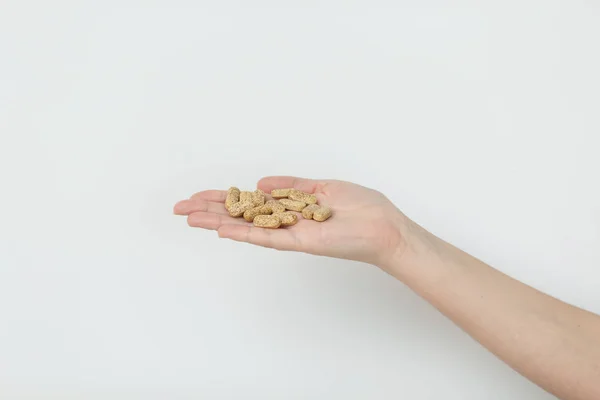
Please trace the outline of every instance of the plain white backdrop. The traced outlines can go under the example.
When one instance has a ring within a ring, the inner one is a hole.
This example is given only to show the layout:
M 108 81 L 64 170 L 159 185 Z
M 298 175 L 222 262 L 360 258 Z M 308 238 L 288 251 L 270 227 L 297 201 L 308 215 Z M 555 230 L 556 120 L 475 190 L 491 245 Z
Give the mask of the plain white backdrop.
M 512 399 L 547 400 L 553 398 L 503 364 L 398 281 L 369 265 L 258 248 L 217 238 L 216 233 L 188 228 L 184 218 L 172 216 L 172 204 L 200 190 L 236 186 L 251 189 L 264 174 L 350 180 L 382 191 L 408 215 L 429 230 L 514 277 L 570 303 L 600 313 L 600 143 L 600 7 L 593 1 L 328 1 L 1 1 L 0 19 L 0 399 Z

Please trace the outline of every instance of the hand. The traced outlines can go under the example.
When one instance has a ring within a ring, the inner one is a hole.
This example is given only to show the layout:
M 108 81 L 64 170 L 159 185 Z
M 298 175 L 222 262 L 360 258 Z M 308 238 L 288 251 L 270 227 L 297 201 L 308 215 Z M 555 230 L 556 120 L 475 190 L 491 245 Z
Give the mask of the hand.
M 317 194 L 318 204 L 332 207 L 333 215 L 324 222 L 303 219 L 299 214 L 298 224 L 289 227 L 274 229 L 255 227 L 243 219 L 230 217 L 224 206 L 226 191 L 210 190 L 196 193 L 189 199 L 178 202 L 173 209 L 175 214 L 188 216 L 187 221 L 190 226 L 218 231 L 219 237 L 226 238 L 281 250 L 296 251 L 319 255 L 366 262 L 381 267 L 391 259 L 403 253 L 407 246 L 408 219 L 382 194 L 374 190 L 352 183 L 334 180 L 312 180 L 293 177 L 269 177 L 259 180 L 257 187 L 267 193 L 276 188 L 295 188 L 302 191 Z

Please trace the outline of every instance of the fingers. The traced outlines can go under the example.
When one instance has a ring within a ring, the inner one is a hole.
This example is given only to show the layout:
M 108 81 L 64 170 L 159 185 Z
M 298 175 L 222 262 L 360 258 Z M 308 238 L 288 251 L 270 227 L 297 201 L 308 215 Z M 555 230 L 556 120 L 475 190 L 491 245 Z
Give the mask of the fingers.
M 196 193 L 189 198 L 194 200 L 199 199 L 207 201 L 218 202 L 224 203 L 227 195 L 227 191 L 221 190 L 207 190 Z
M 224 204 L 211 201 L 208 201 L 197 198 L 195 199 L 193 198 L 188 200 L 183 200 L 175 204 L 173 212 L 177 215 L 189 215 L 195 212 L 209 212 L 222 215 L 228 215 L 228 213 L 224 206 Z
M 228 225 L 237 226 L 247 226 L 248 224 L 245 220 L 241 219 L 233 218 L 227 215 L 221 215 L 209 212 L 201 212 L 195 212 L 190 214 L 187 219 L 187 222 L 190 227 L 202 228 L 212 230 L 218 230 L 220 227 Z
M 309 193 L 313 193 L 319 184 L 319 181 L 310 179 L 290 176 L 271 176 L 262 178 L 258 183 L 258 188 L 268 193 L 277 188 L 294 188 Z
M 264 247 L 273 248 L 281 250 L 297 250 L 297 246 L 295 236 L 290 230 L 284 229 L 269 229 L 251 226 L 247 224 L 243 225 L 239 224 L 225 224 L 218 228 L 219 237 L 231 239 L 236 241 L 245 242 Z

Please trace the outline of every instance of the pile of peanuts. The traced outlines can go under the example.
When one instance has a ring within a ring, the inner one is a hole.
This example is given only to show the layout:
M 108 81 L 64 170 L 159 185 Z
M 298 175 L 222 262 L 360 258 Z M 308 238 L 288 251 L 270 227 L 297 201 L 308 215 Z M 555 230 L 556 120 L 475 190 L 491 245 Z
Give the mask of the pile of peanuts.
M 328 207 L 318 205 L 316 196 L 293 188 L 272 190 L 271 194 L 272 200 L 266 200 L 266 195 L 262 190 L 248 191 L 241 191 L 236 187 L 229 187 L 225 203 L 225 208 L 232 217 L 243 217 L 246 221 L 251 222 L 257 227 L 270 228 L 276 228 L 294 225 L 298 222 L 298 215 L 289 211 L 301 212 L 304 218 L 322 222 L 328 219 L 332 214 L 332 210 Z

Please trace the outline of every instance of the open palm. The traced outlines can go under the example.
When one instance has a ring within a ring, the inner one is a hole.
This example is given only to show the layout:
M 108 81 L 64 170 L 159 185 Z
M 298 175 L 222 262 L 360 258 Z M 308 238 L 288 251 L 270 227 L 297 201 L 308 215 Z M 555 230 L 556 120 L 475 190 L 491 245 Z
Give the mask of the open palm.
M 174 208 L 175 215 L 188 215 L 188 224 L 193 227 L 216 230 L 221 237 L 282 250 L 298 251 L 313 254 L 354 260 L 378 264 L 385 258 L 402 249 L 405 245 L 402 233 L 406 218 L 382 193 L 353 183 L 334 180 L 315 180 L 292 177 L 268 177 L 260 180 L 257 187 L 267 193 L 276 188 L 293 188 L 316 195 L 319 204 L 331 207 L 333 211 L 333 216 L 323 223 L 304 219 L 300 216 L 296 225 L 278 229 L 268 229 L 257 227 L 241 218 L 230 217 L 224 206 L 226 191 L 218 190 L 209 190 L 196 193 L 189 199 L 178 202 Z

